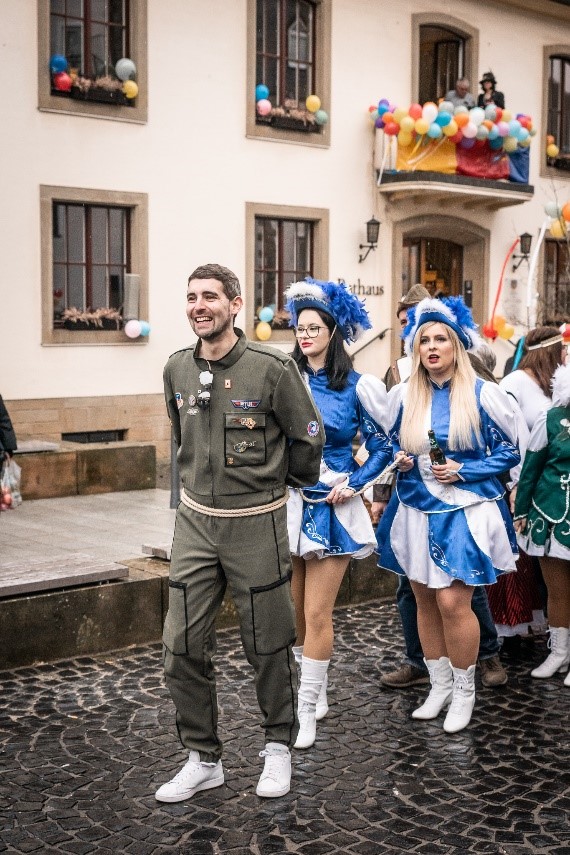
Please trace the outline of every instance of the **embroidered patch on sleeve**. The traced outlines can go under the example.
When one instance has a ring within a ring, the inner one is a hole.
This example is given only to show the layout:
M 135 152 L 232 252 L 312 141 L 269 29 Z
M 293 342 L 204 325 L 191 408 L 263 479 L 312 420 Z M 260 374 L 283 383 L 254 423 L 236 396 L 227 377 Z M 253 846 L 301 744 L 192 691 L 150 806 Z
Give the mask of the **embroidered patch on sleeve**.
M 319 434 L 320 428 L 318 421 L 314 420 L 308 423 L 307 427 L 307 431 L 309 436 L 314 437 Z

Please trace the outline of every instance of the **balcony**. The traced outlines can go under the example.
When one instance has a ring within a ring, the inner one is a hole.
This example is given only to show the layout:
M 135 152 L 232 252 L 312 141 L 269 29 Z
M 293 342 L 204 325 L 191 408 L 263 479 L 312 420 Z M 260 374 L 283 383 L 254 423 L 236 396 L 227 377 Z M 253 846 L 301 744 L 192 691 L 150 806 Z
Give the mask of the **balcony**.
M 533 185 L 505 180 L 497 180 L 431 171 L 417 171 L 378 172 L 378 192 L 390 203 L 404 202 L 408 205 L 416 205 L 421 202 L 428 202 L 435 207 L 454 205 L 465 210 L 487 210 L 491 212 L 507 207 L 521 204 L 533 199 L 534 189 Z

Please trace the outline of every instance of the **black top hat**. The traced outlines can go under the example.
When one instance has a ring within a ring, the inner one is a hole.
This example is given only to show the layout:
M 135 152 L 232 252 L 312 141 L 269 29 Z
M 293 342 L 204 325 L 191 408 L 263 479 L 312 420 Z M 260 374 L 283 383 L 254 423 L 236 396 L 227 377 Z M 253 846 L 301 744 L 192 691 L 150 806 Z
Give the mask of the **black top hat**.
M 493 86 L 494 87 L 495 87 L 497 82 L 495 77 L 493 73 L 491 71 L 487 72 L 486 72 L 482 75 L 482 79 L 479 81 L 481 86 L 482 86 L 484 82 L 491 82 Z

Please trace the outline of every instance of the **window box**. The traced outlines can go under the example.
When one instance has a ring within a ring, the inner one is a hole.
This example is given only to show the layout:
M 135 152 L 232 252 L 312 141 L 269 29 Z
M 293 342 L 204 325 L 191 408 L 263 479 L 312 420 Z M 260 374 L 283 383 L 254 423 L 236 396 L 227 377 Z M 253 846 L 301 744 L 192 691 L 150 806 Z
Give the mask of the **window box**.
M 108 90 L 97 86 L 93 86 L 88 89 L 82 89 L 77 86 L 72 86 L 69 94 L 71 98 L 83 101 L 92 101 L 102 103 L 111 103 L 126 106 L 134 106 L 134 99 L 128 99 L 120 89 Z
M 313 120 L 306 118 L 299 118 L 288 115 L 268 115 L 267 117 L 257 116 L 256 123 L 260 125 L 267 125 L 279 129 L 296 131 L 304 133 L 314 133 L 319 134 L 321 129 L 319 125 Z
M 72 307 L 64 311 L 62 315 L 63 328 L 67 330 L 76 331 L 87 331 L 120 330 L 123 326 L 123 319 L 119 311 L 115 309 L 103 308 L 92 311 L 82 312 L 77 309 Z

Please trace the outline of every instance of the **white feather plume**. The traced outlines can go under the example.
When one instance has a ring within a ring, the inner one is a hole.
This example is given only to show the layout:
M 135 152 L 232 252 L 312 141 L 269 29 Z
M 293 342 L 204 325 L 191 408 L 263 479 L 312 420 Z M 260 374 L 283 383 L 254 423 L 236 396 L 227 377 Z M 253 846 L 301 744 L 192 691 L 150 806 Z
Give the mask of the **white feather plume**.
M 553 376 L 552 383 L 553 394 L 552 399 L 554 406 L 570 406 L 570 364 L 558 366 Z
M 313 283 L 308 283 L 304 281 L 299 281 L 301 282 L 292 283 L 287 289 L 285 293 L 286 300 L 297 300 L 305 298 L 313 299 L 322 301 L 326 300 L 325 294 L 321 287 Z

